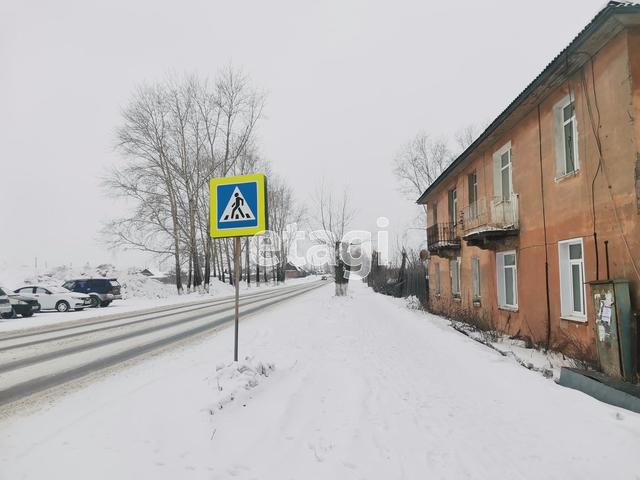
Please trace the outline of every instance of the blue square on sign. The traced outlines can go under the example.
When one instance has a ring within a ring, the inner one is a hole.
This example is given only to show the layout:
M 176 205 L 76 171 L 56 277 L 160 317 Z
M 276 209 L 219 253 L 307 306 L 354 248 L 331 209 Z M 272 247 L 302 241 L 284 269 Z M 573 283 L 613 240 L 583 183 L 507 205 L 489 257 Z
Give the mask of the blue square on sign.
M 246 183 L 224 184 L 218 185 L 216 190 L 217 202 L 217 223 L 218 229 L 231 229 L 252 227 L 256 227 L 258 223 L 257 182 L 244 182 Z

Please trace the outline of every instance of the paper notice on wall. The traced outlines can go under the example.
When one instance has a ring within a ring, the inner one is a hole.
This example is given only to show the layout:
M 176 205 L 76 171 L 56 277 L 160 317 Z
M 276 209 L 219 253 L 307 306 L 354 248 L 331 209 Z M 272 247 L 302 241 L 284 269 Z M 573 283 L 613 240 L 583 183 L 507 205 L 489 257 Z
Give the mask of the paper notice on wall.
M 605 305 L 604 300 L 599 300 L 598 305 L 598 310 L 596 315 L 596 319 L 599 323 L 601 321 L 604 305 Z M 601 296 L 597 295 L 597 299 L 598 298 Z
M 603 323 L 610 324 L 611 322 L 612 308 L 609 306 L 603 305 L 601 313 L 600 320 Z
M 597 331 L 598 329 L 598 335 L 599 339 L 601 342 L 604 341 L 605 337 L 605 329 L 603 325 L 598 325 Z

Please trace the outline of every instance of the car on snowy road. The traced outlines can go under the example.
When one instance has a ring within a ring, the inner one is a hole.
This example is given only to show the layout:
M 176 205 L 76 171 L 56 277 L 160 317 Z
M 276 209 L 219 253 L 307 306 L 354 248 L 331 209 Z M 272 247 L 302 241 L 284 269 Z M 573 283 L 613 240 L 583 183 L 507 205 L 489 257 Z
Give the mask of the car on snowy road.
M 72 292 L 65 288 L 56 286 L 30 285 L 15 290 L 16 293 L 28 298 L 37 300 L 40 304 L 42 310 L 56 310 L 60 312 L 65 312 L 72 309 L 79 311 L 91 306 L 91 299 L 89 295 L 80 293 Z
M 65 281 L 62 287 L 74 292 L 88 294 L 91 298 L 91 307 L 107 307 L 113 300 L 122 298 L 121 293 L 121 287 L 116 278 L 79 278 Z
M 9 297 L 5 291 L 0 287 L 0 315 L 3 318 L 11 318 L 13 311 L 11 306 Z

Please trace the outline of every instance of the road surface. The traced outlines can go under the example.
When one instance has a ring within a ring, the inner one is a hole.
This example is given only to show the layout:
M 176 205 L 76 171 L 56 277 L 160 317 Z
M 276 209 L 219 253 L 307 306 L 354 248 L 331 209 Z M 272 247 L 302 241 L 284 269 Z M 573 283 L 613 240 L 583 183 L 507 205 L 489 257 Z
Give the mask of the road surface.
M 44 327 L 0 337 L 0 407 L 18 403 L 37 394 L 45 393 L 49 390 L 150 353 L 195 336 L 209 333 L 234 320 L 234 297 L 213 300 L 140 312 L 115 315 L 55 326 Z M 255 312 L 268 306 L 288 300 L 325 285 L 326 282 L 319 281 L 242 295 L 240 303 L 241 316 Z

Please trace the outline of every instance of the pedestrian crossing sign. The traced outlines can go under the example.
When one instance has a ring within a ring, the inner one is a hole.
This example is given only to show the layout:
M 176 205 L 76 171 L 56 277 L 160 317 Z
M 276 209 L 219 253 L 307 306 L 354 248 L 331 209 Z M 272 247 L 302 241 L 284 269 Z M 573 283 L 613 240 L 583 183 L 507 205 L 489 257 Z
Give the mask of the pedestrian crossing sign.
M 267 230 L 266 193 L 266 178 L 264 174 L 251 174 L 239 176 L 210 179 L 210 235 L 215 238 L 245 236 L 251 236 Z

